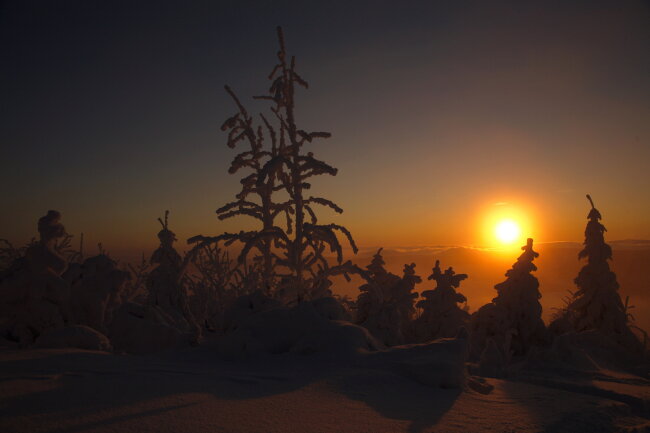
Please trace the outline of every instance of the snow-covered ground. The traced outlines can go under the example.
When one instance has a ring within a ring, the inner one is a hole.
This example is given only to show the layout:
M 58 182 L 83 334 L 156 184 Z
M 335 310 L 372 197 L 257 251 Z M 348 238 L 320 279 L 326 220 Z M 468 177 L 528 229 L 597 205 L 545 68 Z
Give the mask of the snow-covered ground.
M 367 432 L 372 433 L 391 432 L 580 432 L 649 431 L 647 403 L 650 399 L 650 387 L 644 379 L 607 372 L 564 379 L 548 374 L 521 377 L 517 380 L 486 379 L 495 388 L 487 395 L 470 389 L 442 389 L 422 384 L 392 368 L 389 360 L 368 362 L 367 355 L 337 359 L 314 355 L 285 354 L 259 357 L 243 361 L 222 361 L 211 343 L 202 346 L 149 356 L 117 355 L 72 349 L 28 350 L 0 349 L 0 432 L 238 432 Z

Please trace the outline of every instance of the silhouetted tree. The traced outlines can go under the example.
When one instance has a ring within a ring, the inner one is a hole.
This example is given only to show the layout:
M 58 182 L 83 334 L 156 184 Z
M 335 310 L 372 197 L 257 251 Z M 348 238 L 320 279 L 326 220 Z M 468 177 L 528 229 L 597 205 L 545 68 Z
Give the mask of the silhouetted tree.
M 389 290 L 399 279 L 399 277 L 387 271 L 384 266 L 385 262 L 381 254 L 383 249 L 380 248 L 366 267 L 367 272 L 364 275 L 367 282 L 359 287 L 360 293 L 357 298 L 357 322 L 361 324 L 369 324 L 372 318 L 377 316 L 385 299 L 390 297 Z
M 281 166 L 271 168 L 267 163 L 281 155 L 282 149 L 278 146 L 275 130 L 262 114 L 261 117 L 271 137 L 271 149 L 265 149 L 264 134 L 261 126 L 255 127 L 251 116 L 230 87 L 225 86 L 226 90 L 235 102 L 238 108 L 238 112 L 223 123 L 221 129 L 228 132 L 227 146 L 234 149 L 240 142 L 246 142 L 249 149 L 236 155 L 231 164 L 229 173 L 234 174 L 243 169 L 247 169 L 251 172 L 241 180 L 242 189 L 236 196 L 237 200 L 229 203 L 218 209 L 217 213 L 221 220 L 240 215 L 247 215 L 260 221 L 262 225 L 261 231 L 243 232 L 230 238 L 236 239 L 259 249 L 263 261 L 262 283 L 268 291 L 273 285 L 273 276 L 275 264 L 272 254 L 272 238 L 259 235 L 273 230 L 275 219 L 283 211 L 290 220 L 291 207 L 273 202 L 272 194 L 281 189 L 278 177 L 281 171 Z
M 246 141 L 250 149 L 235 156 L 229 172 L 234 173 L 245 167 L 252 172 L 241 180 L 242 188 L 236 200 L 217 210 L 221 219 L 239 215 L 248 215 L 262 221 L 262 227 L 258 230 L 233 234 L 226 233 L 212 238 L 200 236 L 193 237 L 188 242 L 202 244 L 224 241 L 226 246 L 238 241 L 243 244 L 238 262 L 243 263 L 254 248 L 262 253 L 264 283 L 268 292 L 271 285 L 276 284 L 285 297 L 298 301 L 321 294 L 329 276 L 353 272 L 357 269 L 348 261 L 343 263 L 342 247 L 335 232 L 343 233 L 356 254 L 357 248 L 350 233 L 345 227 L 334 224 L 319 224 L 313 205 L 326 206 L 341 214 L 342 209 L 329 199 L 306 195 L 311 186 L 308 180 L 319 175 L 337 175 L 337 169 L 314 157 L 313 153 L 304 151 L 303 146 L 317 138 L 329 138 L 328 132 L 306 132 L 296 125 L 294 93 L 296 85 L 307 88 L 309 84 L 296 73 L 294 57 L 287 58 L 282 30 L 278 28 L 279 45 L 278 60 L 269 77 L 272 83 L 267 94 L 255 98 L 272 101 L 271 111 L 276 121 L 271 122 L 261 115 L 264 127 L 254 127 L 252 118 L 231 89 L 226 87 L 239 109 L 238 113 L 225 121 L 221 129 L 229 131 L 228 146 L 234 147 L 241 141 Z M 283 213 L 287 221 L 285 227 L 278 226 L 274 220 Z M 328 251 L 336 255 L 336 265 L 331 267 L 326 257 Z M 283 201 L 273 202 L 273 193 L 282 192 Z M 264 142 L 264 130 L 269 137 Z M 278 268 L 287 270 L 282 273 Z
M 421 282 L 421 278 L 415 274 L 415 264 L 405 265 L 402 278 L 387 271 L 384 267 L 385 263 L 381 254 L 382 249 L 380 248 L 364 271 L 359 274 L 367 281 L 359 288 L 360 292 L 357 301 L 357 323 L 365 327 L 385 344 L 390 346 L 403 344 L 412 339 L 412 323 L 415 312 L 414 300 L 419 295 L 413 292 L 415 288 L 415 284 Z
M 533 240 L 529 238 L 526 246 L 522 247 L 523 252 L 511 269 L 506 273 L 507 279 L 495 286 L 498 296 L 492 301 L 498 305 L 502 305 L 507 311 L 512 328 L 516 331 L 512 338 L 511 346 L 514 355 L 524 355 L 529 349 L 532 344 L 544 342 L 545 326 L 541 317 L 542 307 L 540 302 L 539 281 L 530 273 L 538 269 L 532 261 L 540 255 L 533 250 Z
M 471 322 L 472 340 L 472 351 L 475 357 L 484 350 L 487 339 L 492 338 L 498 347 L 500 347 L 506 360 L 512 355 L 518 356 L 526 354 L 532 345 L 545 343 L 545 324 L 541 318 L 542 308 L 540 302 L 539 282 L 531 273 L 537 269 L 533 261 L 539 254 L 533 250 L 533 240 L 529 238 L 526 245 L 522 247 L 523 252 L 506 275 L 507 279 L 495 286 L 498 294 L 490 303 L 480 308 L 474 315 Z
M 144 302 L 147 296 L 146 282 L 150 271 L 150 264 L 143 252 L 139 263 L 135 265 L 131 264 L 132 263 L 127 264 L 126 269 L 130 274 L 130 278 L 126 285 L 124 293 L 124 301 Z
M 222 251 L 217 244 L 209 244 L 197 251 L 192 260 L 192 264 L 195 271 L 188 274 L 187 282 L 188 288 L 192 295 L 189 300 L 191 309 L 198 323 L 202 324 L 207 329 L 212 330 L 219 329 L 224 306 L 236 297 L 225 298 L 234 291 L 229 290 L 235 268 L 226 251 Z
M 50 210 L 38 220 L 39 240 L 33 240 L 25 249 L 7 251 L 12 255 L 13 262 L 0 276 L 0 327 L 0 331 L 6 338 L 16 341 L 25 346 L 31 344 L 45 331 L 62 327 L 70 322 L 70 285 L 61 277 L 68 265 L 65 255 L 69 246 L 69 238 L 61 221 L 61 214 L 54 210 Z
M 420 293 L 423 298 L 415 305 L 423 310 L 415 323 L 418 341 L 427 341 L 439 338 L 454 337 L 469 318 L 469 313 L 457 305 L 467 302 L 466 297 L 454 290 L 460 286 L 461 281 L 467 278 L 467 274 L 456 274 L 451 266 L 444 273 L 441 271 L 439 259 L 427 280 L 435 280 L 437 284 L 433 290 L 427 290 Z
M 192 333 L 198 341 L 202 332 L 190 309 L 185 286 L 183 281 L 187 264 L 173 247 L 176 237 L 174 233 L 169 229 L 168 220 L 169 211 L 166 211 L 164 219 L 158 219 L 162 227 L 158 234 L 160 245 L 153 253 L 150 262 L 155 268 L 149 272 L 146 282 L 150 304 L 158 307 L 168 316 L 174 325 L 183 331 Z
M 597 330 L 614 337 L 619 343 L 623 343 L 629 348 L 639 349 L 638 341 L 628 326 L 628 317 L 626 305 L 624 305 L 618 292 L 619 285 L 615 273 L 610 270 L 608 261 L 612 259 L 612 249 L 604 240 L 604 233 L 606 229 L 600 221 L 602 217 L 600 212 L 595 208 L 591 197 L 587 195 L 591 208 L 588 215 L 588 221 L 585 231 L 584 247 L 579 253 L 579 259 L 587 258 L 587 262 L 582 268 L 574 281 L 578 288 L 566 308 L 566 317 L 575 331 Z
M 9 241 L 5 239 L 0 239 L 0 263 L 0 281 L 5 278 L 5 275 L 11 273 L 12 269 L 22 264 L 24 260 L 24 255 L 25 251 L 28 247 L 28 245 L 21 247 L 16 247 Z
M 422 281 L 421 277 L 415 273 L 415 263 L 404 265 L 402 278 L 398 284 L 393 289 L 392 297 L 397 309 L 400 321 L 400 326 L 405 342 L 412 342 L 414 338 L 413 322 L 416 311 L 415 306 L 415 299 L 419 296 L 415 289 L 415 285 Z

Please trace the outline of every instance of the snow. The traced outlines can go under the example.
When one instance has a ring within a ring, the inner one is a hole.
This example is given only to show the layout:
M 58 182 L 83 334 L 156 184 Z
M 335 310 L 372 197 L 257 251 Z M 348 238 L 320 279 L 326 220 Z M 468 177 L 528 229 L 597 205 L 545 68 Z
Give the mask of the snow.
M 347 356 L 359 350 L 374 350 L 382 345 L 374 339 L 365 328 L 339 320 L 329 320 L 332 316 L 337 317 L 335 306 L 336 302 L 327 302 L 323 299 L 304 303 L 292 308 L 276 306 L 272 303 L 252 302 L 253 300 L 260 301 L 255 297 L 243 297 L 227 315 L 239 320 L 227 322 L 232 330 L 219 341 L 219 352 L 231 358 L 261 354 L 274 354 L 290 352 L 303 353 L 321 352 L 333 356 Z M 240 302 L 250 300 L 251 302 Z
M 326 357 L 291 354 L 266 356 L 235 362 L 222 360 L 216 354 L 213 342 L 203 346 L 146 356 L 120 355 L 72 349 L 0 349 L 0 429 L 6 432 L 230 432 L 330 432 L 409 433 L 432 432 L 587 432 L 648 431 L 646 413 L 622 401 L 590 393 L 588 389 L 561 389 L 539 380 L 537 385 L 521 380 L 486 379 L 494 389 L 486 395 L 467 388 L 446 389 L 422 384 L 390 367 L 392 363 L 367 359 L 377 355 L 361 355 L 353 362 L 335 361 Z M 622 395 L 649 395 L 646 382 L 628 375 L 615 375 L 611 372 L 602 372 L 594 386 L 610 387 Z
M 108 351 L 112 349 L 110 342 L 106 336 L 90 327 L 82 325 L 76 325 L 63 328 L 49 330 L 44 333 L 36 340 L 35 347 L 40 348 L 75 348 L 91 350 Z

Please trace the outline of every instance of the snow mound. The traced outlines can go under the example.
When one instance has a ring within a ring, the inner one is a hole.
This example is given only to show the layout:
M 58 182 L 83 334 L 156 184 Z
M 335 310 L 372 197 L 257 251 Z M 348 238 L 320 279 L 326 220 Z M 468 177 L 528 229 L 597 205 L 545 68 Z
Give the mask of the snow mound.
M 304 303 L 292 308 L 279 307 L 271 302 L 264 302 L 258 295 L 252 297 L 248 296 L 240 299 L 229 313 L 229 325 L 231 332 L 222 338 L 218 346 L 221 353 L 226 356 L 235 357 L 257 354 L 277 354 L 290 352 L 306 354 L 311 353 L 325 353 L 337 355 L 350 355 L 362 350 L 377 350 L 382 345 L 375 340 L 365 328 L 339 320 L 330 320 L 330 317 L 340 317 L 344 310 L 338 310 L 335 306 L 336 300 L 327 301 L 322 299 Z M 243 314 L 236 314 L 239 309 Z
M 164 311 L 154 306 L 143 305 L 127 302 L 118 309 L 110 328 L 110 338 L 116 352 L 123 352 L 135 354 L 153 353 L 184 346 L 190 344 L 193 338 L 190 333 L 184 333 L 173 325 L 173 320 L 165 315 Z
M 446 338 L 423 344 L 398 346 L 379 352 L 368 354 L 363 362 L 366 367 L 377 368 L 388 368 L 421 384 L 438 388 L 463 388 L 466 380 L 466 369 L 465 365 L 468 355 L 468 339 L 462 338 Z
M 312 305 L 320 315 L 330 320 L 343 321 L 349 321 L 349 315 L 344 307 L 335 298 L 331 297 L 325 297 L 317 299 L 310 301 Z
M 503 376 L 507 365 L 504 355 L 499 349 L 493 338 L 488 338 L 485 348 L 481 354 L 479 361 L 479 372 L 481 376 L 498 378 Z
M 252 316 L 259 313 L 268 311 L 282 307 L 280 302 L 272 298 L 265 296 L 260 290 L 253 293 L 241 296 L 235 300 L 233 304 L 224 313 L 223 325 L 224 331 L 232 331 L 237 329 L 249 321 Z
M 87 326 L 81 325 L 77 325 L 56 329 L 46 331 L 39 337 L 35 343 L 35 348 L 76 348 L 88 350 L 111 351 L 111 345 L 107 337 L 99 332 Z
M 637 354 L 628 350 L 622 345 L 617 342 L 615 337 L 596 330 L 580 332 L 569 332 L 555 337 L 551 348 L 541 354 L 544 361 L 560 363 L 569 368 L 586 371 L 596 371 L 600 368 L 621 369 L 626 370 L 640 363 L 641 357 Z

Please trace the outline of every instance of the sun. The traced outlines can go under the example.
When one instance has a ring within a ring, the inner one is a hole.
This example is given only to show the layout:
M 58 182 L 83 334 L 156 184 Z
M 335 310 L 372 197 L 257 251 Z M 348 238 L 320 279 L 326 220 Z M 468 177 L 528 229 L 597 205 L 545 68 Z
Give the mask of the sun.
M 477 245 L 508 254 L 512 254 L 514 249 L 522 245 L 527 237 L 536 238 L 540 234 L 534 217 L 536 209 L 534 204 L 519 200 L 515 201 L 498 197 L 490 197 L 477 209 L 476 216 L 477 221 L 476 232 L 481 243 Z
M 501 243 L 506 244 L 511 244 L 516 241 L 520 239 L 521 234 L 521 230 L 519 224 L 512 220 L 507 219 L 499 221 L 495 227 L 495 236 Z

